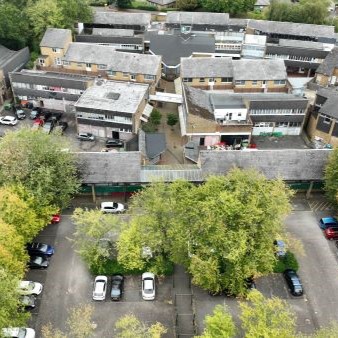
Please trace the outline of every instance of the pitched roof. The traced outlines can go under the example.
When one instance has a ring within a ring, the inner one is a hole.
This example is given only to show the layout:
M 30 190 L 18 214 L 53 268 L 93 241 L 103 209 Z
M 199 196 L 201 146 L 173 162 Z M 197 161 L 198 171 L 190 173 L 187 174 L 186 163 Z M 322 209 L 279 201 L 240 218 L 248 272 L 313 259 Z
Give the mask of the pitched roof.
M 274 60 L 270 59 L 266 60 L 262 59 L 253 60 L 247 59 L 243 59 L 241 60 L 233 60 L 233 66 L 234 80 L 285 80 L 287 77 L 285 65 L 284 60 L 280 59 Z
M 65 46 L 66 41 L 70 40 L 72 35 L 71 30 L 67 29 L 51 28 L 47 28 L 43 37 L 40 43 L 40 47 L 60 48 L 64 48 Z
M 63 59 L 64 61 L 97 64 L 105 65 L 110 69 L 116 71 L 133 73 L 138 74 L 156 75 L 161 64 L 161 57 L 155 55 L 119 52 L 115 50 L 115 47 L 109 46 L 86 43 L 71 43 Z
M 166 149 L 166 140 L 165 133 L 145 133 L 146 152 L 149 159 L 152 159 L 158 156 L 163 153 Z
M 168 24 L 181 24 L 212 25 L 217 25 L 224 26 L 228 25 L 229 17 L 229 13 L 221 13 L 199 12 L 168 12 L 166 22 Z
M 324 60 L 319 66 L 316 72 L 317 73 L 323 74 L 329 76 L 331 76 L 335 68 L 338 67 L 338 47 L 335 47 L 326 57 Z
M 125 26 L 128 25 L 135 25 L 146 26 L 150 25 L 151 21 L 151 14 L 147 13 L 143 13 L 121 12 L 113 12 L 103 11 L 99 10 L 94 13 L 93 23 L 96 24 L 119 25 Z
M 200 89 L 195 88 L 185 85 L 184 84 L 184 88 L 189 114 L 200 116 L 205 119 L 214 121 L 215 120 L 210 100 L 209 93 Z
M 16 52 L 9 49 L 4 46 L 0 45 L 0 68 L 8 62 L 16 53 Z
M 335 38 L 334 33 L 334 26 L 319 25 L 299 23 L 273 21 L 257 20 L 250 19 L 247 26 L 250 28 L 261 31 L 265 33 L 271 33 L 284 34 L 298 36 L 323 37 L 328 38 Z
M 173 3 L 177 1 L 175 0 L 147 0 L 151 3 L 153 3 L 159 5 L 168 5 Z
M 181 75 L 183 78 L 206 77 L 233 77 L 233 66 L 232 59 L 224 57 L 220 58 L 202 57 L 193 57 L 191 58 L 181 58 Z
M 320 88 L 317 92 L 317 96 L 321 96 L 326 98 L 326 100 L 322 105 L 320 108 L 319 112 L 331 117 L 336 118 L 334 119 L 338 120 L 338 113 L 337 109 L 338 105 L 338 91 L 334 89 L 330 88 Z

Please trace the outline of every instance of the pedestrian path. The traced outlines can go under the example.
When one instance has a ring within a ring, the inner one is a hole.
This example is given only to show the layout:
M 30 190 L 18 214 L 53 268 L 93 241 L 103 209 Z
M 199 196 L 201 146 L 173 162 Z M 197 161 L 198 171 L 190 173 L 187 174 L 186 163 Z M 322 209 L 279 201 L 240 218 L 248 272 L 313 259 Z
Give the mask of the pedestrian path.
M 179 265 L 175 265 L 173 280 L 173 293 L 175 309 L 175 328 L 177 338 L 190 338 L 194 337 L 195 333 L 194 316 L 192 302 L 193 302 L 193 298 L 189 276 L 186 271 L 184 267 Z

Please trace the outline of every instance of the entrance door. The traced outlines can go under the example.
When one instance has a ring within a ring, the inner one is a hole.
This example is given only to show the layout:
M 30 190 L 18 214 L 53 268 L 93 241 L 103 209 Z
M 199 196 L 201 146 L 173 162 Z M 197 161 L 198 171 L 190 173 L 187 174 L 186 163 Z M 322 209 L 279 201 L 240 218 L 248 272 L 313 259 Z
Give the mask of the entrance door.
M 112 138 L 115 139 L 119 139 L 119 132 L 117 131 L 112 131 Z
M 199 144 L 200 146 L 204 146 L 205 139 L 206 138 L 202 137 L 201 136 Z

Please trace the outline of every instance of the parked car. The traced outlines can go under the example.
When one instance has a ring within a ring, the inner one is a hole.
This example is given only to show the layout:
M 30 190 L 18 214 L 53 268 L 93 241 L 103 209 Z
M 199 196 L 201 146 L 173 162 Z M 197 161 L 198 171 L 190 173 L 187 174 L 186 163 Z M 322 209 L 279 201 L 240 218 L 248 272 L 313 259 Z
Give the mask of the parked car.
M 97 300 L 100 301 L 105 300 L 107 288 L 107 277 L 105 276 L 97 276 L 95 279 L 93 293 L 93 300 Z
M 42 131 L 43 130 L 44 133 L 45 131 L 45 133 L 50 134 L 52 131 L 55 125 L 55 124 L 54 120 L 48 120 L 44 123 Z
M 286 249 L 285 242 L 282 240 L 276 240 L 275 239 L 274 244 L 276 248 L 276 256 L 279 258 L 284 257 L 286 254 Z
M 40 114 L 39 118 L 45 120 L 43 121 L 48 121 L 52 115 L 52 113 L 48 111 L 42 111 Z
M 121 275 L 113 275 L 112 278 L 111 296 L 111 300 L 116 301 L 117 301 L 121 300 L 123 291 L 124 277 Z
M 33 130 L 38 130 L 42 125 L 43 127 L 44 121 L 38 118 L 33 122 L 32 129 Z
M 60 214 L 54 214 L 53 216 L 52 214 L 51 223 L 51 224 L 55 224 L 60 222 L 61 218 Z
M 125 208 L 123 204 L 122 203 L 112 202 L 102 202 L 101 205 L 101 211 L 105 213 L 120 213 L 125 211 Z
M 18 290 L 19 294 L 24 295 L 33 295 L 37 296 L 38 295 L 42 292 L 43 288 L 42 284 L 37 282 L 29 281 L 22 281 L 19 283 Z
M 22 120 L 26 118 L 26 115 L 24 111 L 20 109 L 19 109 L 15 111 L 15 114 L 18 120 Z
M 78 139 L 82 141 L 93 141 L 95 140 L 95 136 L 93 134 L 89 133 L 79 133 L 77 136 Z
M 155 276 L 154 274 L 149 272 L 146 272 L 142 274 L 142 296 L 143 300 L 154 300 L 155 298 Z
M 17 328 L 12 327 L 10 328 L 3 328 L 1 332 L 1 336 L 6 338 L 10 337 L 11 338 L 35 338 L 35 330 L 31 328 L 21 328 L 23 327 Z
M 52 256 L 54 253 L 54 248 L 51 246 L 47 244 L 36 242 L 32 243 L 27 244 L 27 250 L 30 256 L 31 255 L 36 255 Z
M 7 125 L 12 125 L 12 126 L 16 125 L 18 121 L 15 117 L 11 116 L 3 116 L 5 117 L 0 117 L 0 124 Z
M 40 255 L 33 255 L 35 256 L 30 256 L 30 258 L 28 264 L 29 268 L 34 269 L 44 269 L 48 268 L 49 264 L 49 260 L 44 256 Z
M 329 227 L 338 227 L 338 220 L 334 217 L 325 217 L 320 219 L 319 224 L 320 228 L 324 230 L 328 228 Z
M 36 297 L 33 295 L 22 295 L 20 298 L 20 303 L 22 308 L 26 310 L 30 310 L 35 308 L 36 304 Z
M 338 226 L 336 227 L 330 227 L 324 230 L 325 237 L 330 240 L 333 239 L 338 239 Z
M 291 269 L 286 269 L 284 272 L 284 277 L 286 281 L 292 295 L 297 296 L 301 296 L 303 293 L 303 289 L 302 284 L 299 277 L 295 271 Z
M 62 113 L 60 112 L 53 112 L 52 114 L 51 112 L 51 116 L 50 118 L 56 121 L 59 121 L 62 117 Z
M 58 132 L 62 135 L 64 132 L 68 127 L 68 123 L 64 121 L 59 121 L 57 125 L 55 126 L 54 131 Z
M 29 119 L 35 119 L 39 117 L 42 112 L 42 109 L 39 107 L 35 107 L 31 112 L 29 117 L 31 118 Z
M 106 141 L 106 148 L 119 147 L 124 147 L 124 141 L 119 139 L 109 139 L 107 140 Z

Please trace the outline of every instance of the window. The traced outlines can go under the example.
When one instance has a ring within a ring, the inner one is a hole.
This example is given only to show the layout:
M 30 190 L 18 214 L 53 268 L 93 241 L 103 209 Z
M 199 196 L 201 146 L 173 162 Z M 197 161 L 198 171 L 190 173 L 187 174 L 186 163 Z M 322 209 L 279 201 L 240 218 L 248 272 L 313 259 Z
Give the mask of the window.
M 285 80 L 275 80 L 274 83 L 276 85 L 284 85 L 285 84 Z
M 86 63 L 86 68 L 91 68 L 91 63 Z
M 245 85 L 245 80 L 236 80 L 235 83 L 237 85 Z
M 39 59 L 39 63 L 40 65 L 44 65 L 45 64 L 45 60 L 43 59 Z
M 209 82 L 214 82 L 214 78 L 209 78 Z
M 55 64 L 58 65 L 62 65 L 62 61 L 61 58 L 55 58 Z
M 99 64 L 98 67 L 98 69 L 103 70 L 104 70 L 108 67 L 107 66 L 103 64 Z
M 70 62 L 68 61 L 63 61 L 63 65 L 70 65 Z
M 324 123 L 329 124 L 331 123 L 331 118 L 327 117 L 325 117 L 323 121 Z
M 145 80 L 155 80 L 155 76 L 153 75 L 151 75 L 145 74 L 144 77 Z
M 82 67 L 82 63 L 77 63 L 77 67 L 83 68 Z
M 289 122 L 289 127 L 300 127 L 301 126 L 301 122 Z
M 130 74 L 130 79 L 132 80 L 136 80 L 136 74 Z
M 232 82 L 233 79 L 229 77 L 223 77 L 222 79 L 221 77 L 221 82 L 229 83 L 233 83 Z
M 276 127 L 283 128 L 288 127 L 288 122 L 276 122 Z
M 190 78 L 183 78 L 183 82 L 192 82 L 192 79 Z
M 129 73 L 125 72 L 123 72 L 123 77 L 129 77 Z
M 112 76 L 116 76 L 116 71 L 109 70 L 108 72 L 107 70 L 108 75 Z
M 200 77 L 199 82 L 205 82 L 205 78 L 201 78 Z
M 258 83 L 258 81 L 256 80 L 252 80 L 252 85 L 257 85 Z
M 55 53 L 60 53 L 61 49 L 60 51 L 60 48 L 52 48 L 52 51 Z

